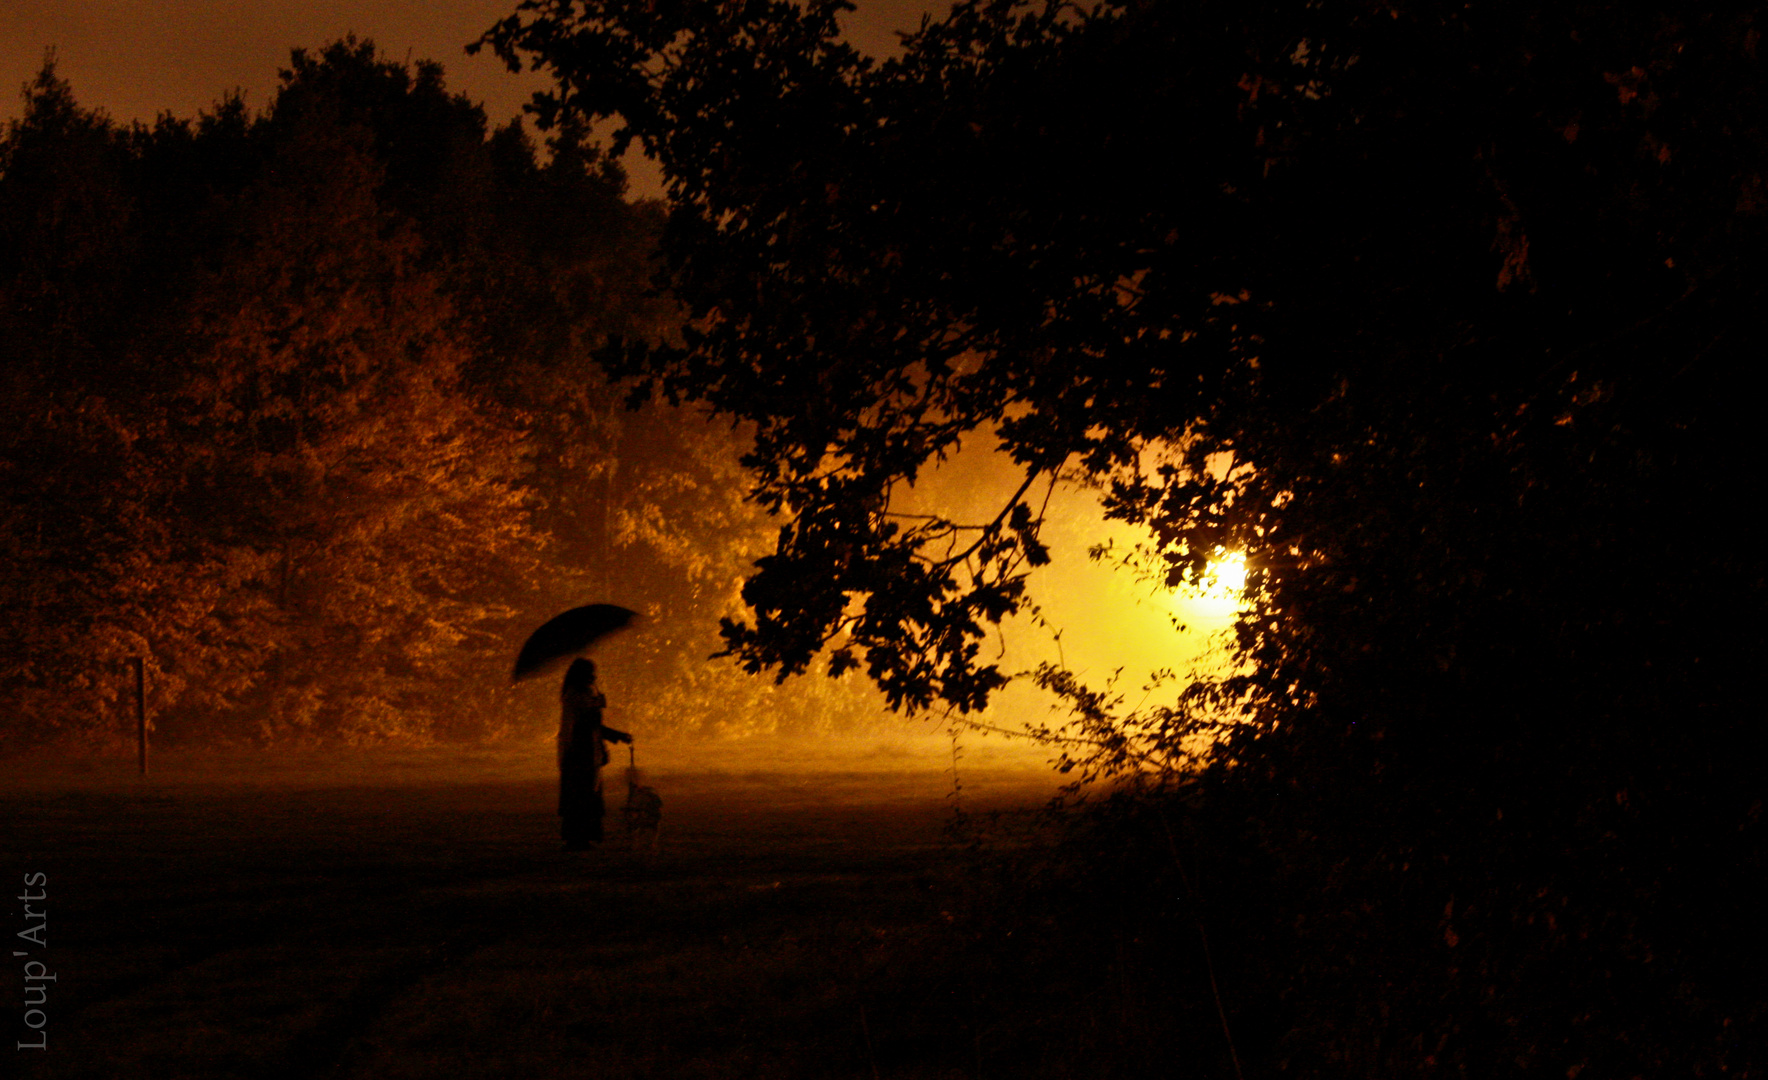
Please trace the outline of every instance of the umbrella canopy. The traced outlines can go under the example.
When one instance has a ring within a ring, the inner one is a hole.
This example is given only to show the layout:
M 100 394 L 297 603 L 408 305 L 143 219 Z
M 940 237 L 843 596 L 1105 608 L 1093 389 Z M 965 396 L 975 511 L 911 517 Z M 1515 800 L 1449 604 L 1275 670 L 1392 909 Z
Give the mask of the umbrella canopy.
M 599 638 L 625 627 L 636 617 L 636 613 L 623 607 L 609 604 L 591 604 L 571 609 L 549 620 L 530 635 L 520 651 L 512 671 L 512 681 L 520 681 L 550 669 L 585 649 Z

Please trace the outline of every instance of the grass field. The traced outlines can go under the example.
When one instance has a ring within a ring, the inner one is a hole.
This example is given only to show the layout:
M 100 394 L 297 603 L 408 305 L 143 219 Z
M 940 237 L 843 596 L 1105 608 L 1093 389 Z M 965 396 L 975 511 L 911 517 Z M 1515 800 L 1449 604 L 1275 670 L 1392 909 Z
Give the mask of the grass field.
M 628 852 L 617 839 L 592 854 L 559 850 L 550 762 L 544 749 L 516 754 L 384 753 L 351 759 L 165 756 L 145 780 L 117 760 L 54 767 L 12 761 L 0 773 L 0 871 L 15 897 L 26 874 L 46 873 L 47 948 L 21 948 L 56 976 L 43 1007 L 47 1050 L 6 1051 L 8 1074 L 26 1078 L 329 1077 L 969 1077 L 998 1074 L 1000 1037 L 977 1009 L 979 989 L 956 944 L 969 899 L 963 855 L 944 835 L 952 814 L 953 776 L 925 757 L 800 758 L 788 772 L 770 755 L 670 753 L 653 756 L 649 778 L 666 800 L 658 851 Z M 1037 805 L 1057 781 L 1020 760 L 964 769 L 963 799 L 970 810 Z M 22 973 L 7 977 L 6 1040 L 29 1040 Z M 7 938 L 32 925 L 12 899 Z

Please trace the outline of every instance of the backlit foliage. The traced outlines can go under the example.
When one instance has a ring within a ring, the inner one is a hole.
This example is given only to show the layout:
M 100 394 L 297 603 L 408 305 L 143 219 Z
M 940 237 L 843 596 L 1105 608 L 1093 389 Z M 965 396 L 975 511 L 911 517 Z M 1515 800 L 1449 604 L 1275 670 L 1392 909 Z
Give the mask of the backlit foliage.
M 1104 869 L 1075 888 L 1098 903 L 1070 932 L 1125 920 L 1188 956 L 1179 926 L 1205 917 L 1228 962 L 1220 993 L 1256 1039 L 1256 1071 L 1350 1076 L 1735 1074 L 1762 1069 L 1764 999 L 1735 958 L 1764 950 L 1750 901 L 1762 888 L 1759 702 L 1763 550 L 1748 522 L 1765 476 L 1747 385 L 1764 345 L 1762 6 L 1469 3 L 958 3 L 880 64 L 840 42 L 841 4 L 529 0 L 488 36 L 502 53 L 557 77 L 540 118 L 577 131 L 601 119 L 658 158 L 671 195 L 663 277 L 692 319 L 679 348 L 630 350 L 629 370 L 757 425 L 753 488 L 785 525 L 744 592 L 753 616 L 726 625 L 727 645 L 756 671 L 860 664 L 901 707 L 980 708 L 1005 679 L 980 646 L 993 625 L 1024 606 L 1040 557 L 1042 486 L 1063 469 L 1090 477 L 1115 517 L 1144 526 L 1173 583 L 1201 578 L 1218 551 L 1244 552 L 1249 594 L 1236 634 L 1240 668 L 1137 711 L 1058 667 L 1040 676 L 1074 705 L 1077 765 L 1139 787 L 1112 836 L 1147 889 Z M 976 432 L 993 432 L 1026 481 L 961 539 L 950 521 L 893 519 L 891 494 Z M 1201 899 L 1174 874 L 1182 835 L 1213 882 Z M 1204 762 L 1186 751 L 1219 730 Z

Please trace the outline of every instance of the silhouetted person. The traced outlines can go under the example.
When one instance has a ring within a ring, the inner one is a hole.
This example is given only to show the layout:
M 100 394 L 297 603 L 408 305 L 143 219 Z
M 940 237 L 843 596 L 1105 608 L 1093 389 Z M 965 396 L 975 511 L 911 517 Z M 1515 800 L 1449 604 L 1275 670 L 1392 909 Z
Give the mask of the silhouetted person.
M 566 849 L 579 851 L 602 839 L 605 807 L 601 786 L 601 767 L 609 760 L 605 741 L 631 743 L 630 735 L 602 725 L 602 711 L 607 702 L 596 686 L 596 669 L 591 661 L 577 658 L 566 672 L 561 691 L 561 714 L 558 742 L 560 777 L 559 810 Z

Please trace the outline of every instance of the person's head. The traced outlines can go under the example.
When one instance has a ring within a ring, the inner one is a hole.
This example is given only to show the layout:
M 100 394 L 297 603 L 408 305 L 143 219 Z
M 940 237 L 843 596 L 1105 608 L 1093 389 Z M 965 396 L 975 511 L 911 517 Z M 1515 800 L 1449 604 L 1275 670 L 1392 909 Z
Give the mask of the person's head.
M 580 658 L 573 661 L 565 674 L 563 686 L 564 691 L 580 690 L 593 687 L 596 681 L 596 668 L 591 660 Z

